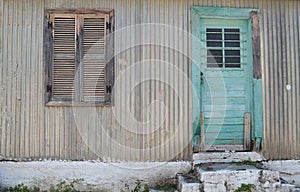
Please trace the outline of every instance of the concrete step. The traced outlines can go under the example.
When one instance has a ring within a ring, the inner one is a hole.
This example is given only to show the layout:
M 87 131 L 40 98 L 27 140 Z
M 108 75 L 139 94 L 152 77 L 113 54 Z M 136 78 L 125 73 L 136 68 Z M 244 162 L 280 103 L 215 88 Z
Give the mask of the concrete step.
M 202 153 L 195 153 L 193 156 L 193 161 L 194 165 L 202 164 L 207 163 L 223 163 L 240 162 L 247 161 L 260 162 L 264 160 L 263 156 L 260 154 L 256 152 L 204 152 Z

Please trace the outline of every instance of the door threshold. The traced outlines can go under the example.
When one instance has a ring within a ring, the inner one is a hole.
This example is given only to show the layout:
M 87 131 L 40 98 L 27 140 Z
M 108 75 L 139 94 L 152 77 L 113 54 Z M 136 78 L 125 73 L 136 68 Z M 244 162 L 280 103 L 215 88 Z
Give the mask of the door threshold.
M 253 152 L 250 150 L 207 150 L 205 151 L 200 151 L 203 152 L 209 153 L 222 152 L 229 153 L 232 152 L 230 153 L 241 152 Z M 196 151 L 195 153 L 197 153 Z
M 203 150 L 201 151 L 218 151 L 222 152 L 221 151 L 225 152 L 234 151 L 243 151 L 245 150 L 243 145 L 235 144 L 237 145 L 205 145 L 203 146 Z

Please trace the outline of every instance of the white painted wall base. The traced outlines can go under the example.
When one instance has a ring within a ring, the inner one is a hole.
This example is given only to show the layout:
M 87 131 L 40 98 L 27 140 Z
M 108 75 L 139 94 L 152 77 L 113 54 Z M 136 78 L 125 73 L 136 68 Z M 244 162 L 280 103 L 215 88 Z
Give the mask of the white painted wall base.
M 192 167 L 190 162 L 148 162 L 140 163 L 134 162 L 130 163 L 108 163 L 84 161 L 85 162 L 70 162 L 48 161 L 42 161 L 40 162 L 0 162 L 0 185 L 3 187 L 10 186 L 14 186 L 18 184 L 23 183 L 28 186 L 37 186 L 44 190 L 49 189 L 50 185 L 55 185 L 62 181 L 71 181 L 75 179 L 81 179 L 85 180 L 81 184 L 77 186 L 77 189 L 82 190 L 105 191 L 119 191 L 125 188 L 126 183 L 133 187 L 136 181 L 140 180 L 144 183 L 153 183 L 161 181 L 167 178 L 174 178 L 177 173 L 187 173 Z

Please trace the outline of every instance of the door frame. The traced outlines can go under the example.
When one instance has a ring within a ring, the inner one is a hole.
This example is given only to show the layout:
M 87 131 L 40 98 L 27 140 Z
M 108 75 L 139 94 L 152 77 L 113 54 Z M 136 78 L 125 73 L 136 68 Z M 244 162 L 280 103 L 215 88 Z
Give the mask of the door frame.
M 246 61 L 253 66 L 253 71 L 250 71 L 252 78 L 250 78 L 249 83 L 251 85 L 249 97 L 251 105 L 250 106 L 250 113 L 249 132 L 245 132 L 244 145 L 244 149 L 249 150 L 258 150 L 261 148 L 263 135 L 262 134 L 262 78 L 260 54 L 260 48 L 259 11 L 258 9 L 236 8 L 205 7 L 204 7 L 192 6 L 191 11 L 191 29 L 193 37 L 192 44 L 192 72 L 193 94 L 193 108 L 192 112 L 193 118 L 192 126 L 193 130 L 193 147 L 194 151 L 205 150 L 203 146 L 203 131 L 201 131 L 203 125 L 201 115 L 201 99 L 202 97 L 200 77 L 204 72 L 201 65 L 201 59 L 199 55 L 201 39 L 200 28 L 202 18 L 240 19 L 248 20 L 248 35 L 247 39 L 249 40 L 249 59 Z

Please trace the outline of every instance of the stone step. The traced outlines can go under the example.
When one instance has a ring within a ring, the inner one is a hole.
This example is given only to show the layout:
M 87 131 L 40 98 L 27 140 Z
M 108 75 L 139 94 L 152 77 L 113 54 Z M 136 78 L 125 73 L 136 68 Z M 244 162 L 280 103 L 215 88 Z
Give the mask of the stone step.
M 251 191 L 268 192 L 283 192 L 298 191 L 294 185 L 283 183 L 281 183 L 279 172 L 270 170 L 265 170 L 262 164 L 265 159 L 259 153 L 253 152 L 207 152 L 203 153 L 198 153 L 193 155 L 193 168 L 194 172 L 192 172 L 188 175 L 177 175 L 178 185 L 178 190 L 182 192 L 233 192 L 239 189 L 252 189 Z
M 256 152 L 204 152 L 202 153 L 195 153 L 193 156 L 193 161 L 194 165 L 197 165 L 207 163 L 223 163 L 240 162 L 247 161 L 260 162 L 264 160 L 263 156 L 260 154 Z
M 185 176 L 180 174 L 178 174 L 177 177 L 177 189 L 181 192 L 200 192 L 200 184 L 196 177 L 192 175 Z
M 276 188 L 277 185 L 280 185 L 279 173 L 277 172 L 270 171 L 257 169 L 255 166 L 248 165 L 232 164 L 208 164 L 210 165 L 205 165 L 196 168 L 196 172 L 198 176 L 199 181 L 202 183 L 202 187 L 205 192 L 213 192 L 217 191 L 221 192 L 234 191 L 243 185 L 242 184 L 250 186 L 252 185 L 257 187 L 259 186 L 263 186 L 266 188 Z
M 188 175 L 177 175 L 178 186 L 178 190 L 181 192 L 233 192 L 238 189 L 245 188 L 252 189 L 252 191 L 267 192 L 280 192 L 297 191 L 294 185 L 285 184 L 281 184 L 280 181 L 279 172 L 259 169 L 254 166 L 250 165 L 246 165 L 234 163 L 228 164 L 204 164 L 195 167 L 195 170 Z

